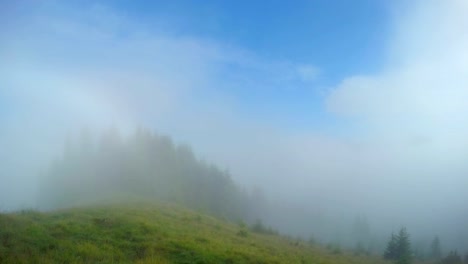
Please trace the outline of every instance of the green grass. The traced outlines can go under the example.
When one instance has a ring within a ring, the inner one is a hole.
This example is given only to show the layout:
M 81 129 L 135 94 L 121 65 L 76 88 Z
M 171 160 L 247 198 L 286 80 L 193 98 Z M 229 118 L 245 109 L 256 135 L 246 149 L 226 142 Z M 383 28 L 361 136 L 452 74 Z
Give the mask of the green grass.
M 76 208 L 43 213 L 32 211 L 24 211 L 0 215 L 0 263 L 305 263 L 338 264 L 342 263 L 371 264 L 387 263 L 377 257 L 356 256 L 345 251 L 335 252 L 304 242 L 293 240 L 280 236 L 254 233 L 243 226 L 196 213 L 177 206 L 165 204 L 130 204 L 128 205 L 113 205 Z

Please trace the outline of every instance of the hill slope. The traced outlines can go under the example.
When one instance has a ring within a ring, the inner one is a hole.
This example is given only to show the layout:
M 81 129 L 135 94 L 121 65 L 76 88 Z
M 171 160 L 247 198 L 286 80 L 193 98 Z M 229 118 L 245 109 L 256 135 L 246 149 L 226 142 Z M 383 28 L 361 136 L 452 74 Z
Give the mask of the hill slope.
M 0 214 L 0 263 L 332 263 L 345 263 L 368 264 L 387 263 L 377 258 L 353 256 L 347 253 L 333 252 L 302 242 L 275 235 L 266 235 L 254 233 L 239 225 L 196 213 L 177 206 L 165 204 L 140 204 L 138 205 L 114 205 L 86 207 L 62 210 L 45 213 L 30 211 L 6 214 Z

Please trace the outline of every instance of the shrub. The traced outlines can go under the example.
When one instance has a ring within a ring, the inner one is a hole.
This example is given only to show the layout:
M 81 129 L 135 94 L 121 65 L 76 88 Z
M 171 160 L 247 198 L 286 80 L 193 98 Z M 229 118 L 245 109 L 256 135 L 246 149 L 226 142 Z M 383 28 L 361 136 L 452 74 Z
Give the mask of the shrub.
M 237 234 L 239 236 L 243 237 L 247 237 L 248 235 L 248 231 L 244 229 L 242 229 L 238 231 Z
M 270 227 L 266 227 L 262 222 L 261 220 L 257 220 L 251 227 L 250 230 L 256 233 L 271 235 L 278 235 L 278 232 Z

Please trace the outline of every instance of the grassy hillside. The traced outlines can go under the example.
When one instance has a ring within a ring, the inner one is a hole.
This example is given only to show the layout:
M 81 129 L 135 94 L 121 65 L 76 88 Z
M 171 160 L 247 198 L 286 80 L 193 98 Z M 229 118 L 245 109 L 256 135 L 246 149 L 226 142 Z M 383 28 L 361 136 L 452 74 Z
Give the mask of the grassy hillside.
M 174 205 L 162 204 L 140 204 L 138 205 L 100 206 L 76 208 L 43 213 L 32 211 L 25 211 L 0 215 L 0 263 L 332 263 L 337 264 L 342 263 L 371 264 L 386 263 L 378 258 L 354 256 L 350 253 L 327 249 L 279 236 L 254 233 L 242 226 L 199 214 Z

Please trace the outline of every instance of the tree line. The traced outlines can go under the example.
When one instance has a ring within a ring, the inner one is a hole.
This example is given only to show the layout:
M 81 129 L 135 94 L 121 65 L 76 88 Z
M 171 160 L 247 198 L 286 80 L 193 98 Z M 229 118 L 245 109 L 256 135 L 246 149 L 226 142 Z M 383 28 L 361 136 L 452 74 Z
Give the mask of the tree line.
M 175 144 L 170 137 L 157 134 L 147 129 L 139 129 L 129 136 L 123 137 L 117 129 L 110 129 L 96 137 L 84 130 L 78 137 L 68 139 L 64 148 L 63 155 L 54 161 L 45 173 L 40 195 L 40 206 L 44 208 L 60 208 L 92 203 L 110 201 L 157 200 L 168 201 L 178 203 L 193 209 L 234 220 L 243 219 L 253 219 L 256 210 L 252 207 L 255 203 L 251 194 L 234 183 L 228 171 L 220 169 L 212 164 L 197 158 L 190 147 L 184 144 Z
M 385 251 L 383 255 L 384 259 L 389 260 L 397 264 L 411 264 L 416 259 L 420 261 L 430 261 L 430 263 L 445 264 L 468 264 L 468 253 L 463 257 L 455 250 L 450 252 L 445 256 L 443 256 L 440 239 L 437 235 L 430 244 L 429 254 L 425 255 L 412 250 L 411 246 L 410 237 L 406 229 L 403 226 L 397 234 L 392 233 L 389 240 Z

